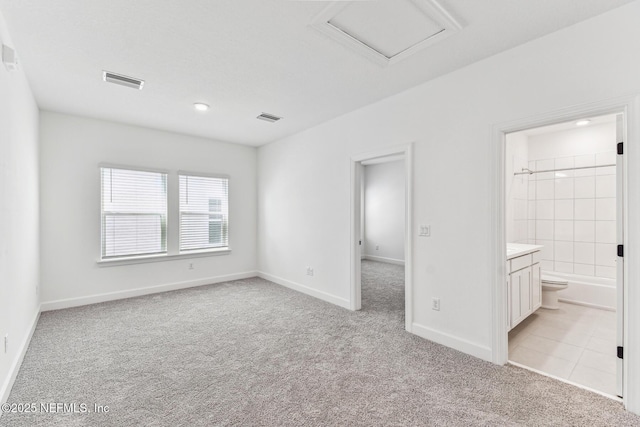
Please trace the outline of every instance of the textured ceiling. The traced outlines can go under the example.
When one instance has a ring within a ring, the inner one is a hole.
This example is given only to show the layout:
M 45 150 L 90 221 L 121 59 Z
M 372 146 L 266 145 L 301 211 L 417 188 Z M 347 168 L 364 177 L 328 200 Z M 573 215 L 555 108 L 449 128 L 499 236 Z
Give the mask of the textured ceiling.
M 26 72 L 38 103 L 42 109 L 105 119 L 250 145 L 260 145 L 300 131 L 507 49 L 627 3 L 632 0 L 440 0 L 441 4 L 464 26 L 460 32 L 396 64 L 386 67 L 380 66 L 311 28 L 308 24 L 331 2 L 270 0 L 19 0 L 0 0 L 0 10 L 4 16 L 22 67 Z M 102 82 L 102 69 L 144 79 L 144 90 L 138 91 Z M 275 124 L 254 119 L 262 111 L 285 117 Z M 207 113 L 196 113 L 191 105 L 199 101 L 212 105 Z

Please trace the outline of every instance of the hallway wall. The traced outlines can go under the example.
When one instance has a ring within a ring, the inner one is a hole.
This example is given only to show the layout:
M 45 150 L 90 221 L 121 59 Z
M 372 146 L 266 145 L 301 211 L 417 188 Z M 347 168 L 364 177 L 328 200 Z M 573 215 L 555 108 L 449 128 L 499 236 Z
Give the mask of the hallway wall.
M 364 254 L 366 258 L 395 263 L 404 263 L 405 183 L 405 177 L 404 160 L 396 161 L 365 166 L 364 171 Z

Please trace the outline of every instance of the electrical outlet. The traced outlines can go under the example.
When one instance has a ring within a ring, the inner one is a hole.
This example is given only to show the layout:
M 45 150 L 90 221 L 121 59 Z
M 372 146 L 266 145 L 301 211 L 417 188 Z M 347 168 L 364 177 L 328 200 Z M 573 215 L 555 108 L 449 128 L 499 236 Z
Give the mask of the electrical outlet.
M 189 263 L 189 267 L 188 268 L 189 270 L 193 270 L 194 269 L 194 265 L 193 263 Z
M 314 272 L 313 268 L 309 267 L 307 267 L 307 273 L 305 273 L 309 276 L 314 276 Z
M 419 232 L 419 236 L 424 237 L 429 237 L 430 235 L 430 225 L 420 225 Z
M 438 298 L 432 298 L 432 309 L 436 311 L 440 311 L 440 299 Z
M 6 354 L 8 351 L 8 342 L 9 334 L 6 334 L 4 337 L 4 353 Z
M 375 250 L 379 250 L 379 246 L 377 245 L 376 244 Z

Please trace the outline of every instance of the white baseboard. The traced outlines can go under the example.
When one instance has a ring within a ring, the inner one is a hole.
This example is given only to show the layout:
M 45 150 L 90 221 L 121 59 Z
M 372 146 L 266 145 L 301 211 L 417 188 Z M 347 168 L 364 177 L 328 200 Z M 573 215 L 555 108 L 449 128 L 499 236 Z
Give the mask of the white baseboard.
M 25 355 L 39 319 L 41 310 L 39 308 L 35 314 L 30 329 L 24 338 L 20 345 L 19 351 L 9 370 L 7 378 L 0 391 L 0 404 L 7 402 L 12 388 L 21 366 Z M 0 411 L 0 416 L 2 415 L 2 411 Z
M 318 290 L 276 276 L 263 272 L 258 272 L 258 276 L 262 278 L 296 291 L 309 295 L 322 300 L 339 306 L 350 310 L 350 302 L 346 299 Z
M 87 305 L 128 298 L 183 289 L 230 281 L 254 277 L 258 275 L 256 271 L 246 272 L 212 277 L 190 281 L 180 282 L 148 287 L 105 293 L 82 297 L 57 300 L 41 303 L 41 312 Z
M 375 256 L 373 255 L 363 255 L 363 259 L 374 261 L 382 262 L 392 264 L 405 266 L 405 261 L 403 260 L 391 258 Z
M 421 337 L 476 357 L 489 362 L 492 362 L 492 352 L 490 347 L 481 345 L 446 333 L 441 332 L 417 323 L 413 323 L 411 332 Z

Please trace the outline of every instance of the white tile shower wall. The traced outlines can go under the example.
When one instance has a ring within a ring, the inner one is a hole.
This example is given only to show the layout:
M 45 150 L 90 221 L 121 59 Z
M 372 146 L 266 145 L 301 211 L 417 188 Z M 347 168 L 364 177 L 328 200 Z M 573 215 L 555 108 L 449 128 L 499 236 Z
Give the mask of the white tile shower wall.
M 531 175 L 528 185 L 529 212 L 528 221 L 528 242 L 546 246 L 542 253 L 543 269 L 552 271 L 610 278 L 615 278 L 616 270 L 616 185 L 615 166 L 540 173 Z M 544 170 L 615 164 L 616 156 L 613 145 L 615 141 L 613 123 L 595 127 L 590 133 L 583 129 L 578 132 L 559 132 L 555 134 L 528 137 L 530 158 L 528 167 L 533 170 Z M 580 138 L 587 143 L 587 147 L 579 146 Z M 571 148 L 578 155 L 567 156 Z M 589 149 L 606 151 L 587 153 Z
M 514 206 L 514 229 L 513 242 L 522 243 L 526 243 L 528 236 L 527 224 L 528 214 L 528 194 L 527 196 L 529 176 L 525 175 L 520 175 L 515 177 Z M 519 161 L 515 163 L 525 168 L 528 162 L 524 159 L 515 159 Z
M 514 172 L 519 172 L 528 167 L 528 141 L 526 136 L 521 134 L 511 134 L 507 136 L 506 161 L 506 190 L 507 242 L 524 243 L 528 243 L 528 234 L 529 200 L 528 194 L 529 188 L 529 175 L 514 175 Z

